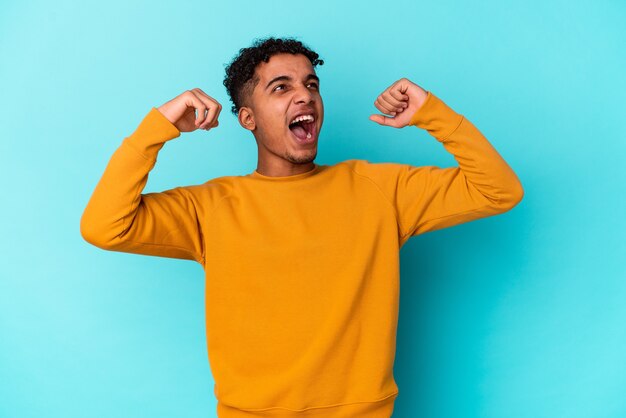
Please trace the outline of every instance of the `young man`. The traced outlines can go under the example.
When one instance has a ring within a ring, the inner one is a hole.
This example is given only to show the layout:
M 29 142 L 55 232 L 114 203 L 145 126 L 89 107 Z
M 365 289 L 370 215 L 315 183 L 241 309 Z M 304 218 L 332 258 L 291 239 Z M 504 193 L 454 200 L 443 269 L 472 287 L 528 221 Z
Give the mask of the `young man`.
M 206 285 L 206 328 L 208 351 L 220 417 L 390 417 L 398 389 L 393 377 L 399 295 L 399 249 L 412 236 L 509 211 L 522 199 L 523 189 L 515 173 L 469 120 L 411 81 L 401 78 L 380 94 L 373 105 L 385 115 L 371 115 L 371 121 L 397 128 L 412 126 L 427 130 L 460 164 L 452 168 L 347 160 L 331 166 L 314 163 L 325 113 L 315 66 L 322 63 L 317 54 L 293 39 L 268 38 L 242 50 L 227 69 L 226 86 L 240 125 L 254 134 L 258 147 L 258 168 L 245 176 L 224 176 L 196 185 L 176 188 L 158 193 L 141 194 L 162 145 L 188 131 L 217 128 L 221 105 L 199 89 L 188 90 L 157 109 L 153 107 L 134 132 L 116 149 L 81 218 L 81 232 L 85 240 L 103 249 L 194 260 L 204 266 Z

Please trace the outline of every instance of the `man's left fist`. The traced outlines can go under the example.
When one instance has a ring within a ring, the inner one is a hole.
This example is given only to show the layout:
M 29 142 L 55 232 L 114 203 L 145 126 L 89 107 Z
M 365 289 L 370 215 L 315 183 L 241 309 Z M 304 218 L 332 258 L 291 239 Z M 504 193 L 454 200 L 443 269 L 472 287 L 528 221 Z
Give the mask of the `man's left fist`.
M 427 98 L 428 92 L 406 78 L 403 78 L 395 82 L 382 93 L 378 97 L 373 105 L 382 112 L 392 117 L 374 114 L 369 117 L 369 119 L 382 125 L 401 128 L 407 125 L 414 114 L 421 106 Z

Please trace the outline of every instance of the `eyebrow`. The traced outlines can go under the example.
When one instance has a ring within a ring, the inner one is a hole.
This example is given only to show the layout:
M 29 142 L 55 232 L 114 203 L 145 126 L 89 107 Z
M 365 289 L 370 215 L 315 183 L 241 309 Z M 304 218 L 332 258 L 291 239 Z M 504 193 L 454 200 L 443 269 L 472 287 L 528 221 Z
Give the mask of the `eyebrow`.
M 284 80 L 285 81 L 290 81 L 293 79 L 289 76 L 283 75 L 276 77 L 273 79 L 267 84 L 265 89 L 269 88 L 275 82 Z M 317 81 L 319 84 L 319 77 L 314 74 L 311 74 L 307 75 L 306 80 L 313 79 Z

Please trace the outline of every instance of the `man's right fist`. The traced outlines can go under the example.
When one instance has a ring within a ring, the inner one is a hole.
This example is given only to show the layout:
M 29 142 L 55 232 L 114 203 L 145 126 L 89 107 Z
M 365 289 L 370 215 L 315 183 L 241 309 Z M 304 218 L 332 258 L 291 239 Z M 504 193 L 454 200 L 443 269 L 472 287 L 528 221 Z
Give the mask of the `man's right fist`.
M 181 132 L 191 132 L 200 129 L 208 130 L 219 125 L 218 117 L 222 108 L 221 104 L 198 88 L 186 91 L 173 99 L 162 105 L 157 109 Z

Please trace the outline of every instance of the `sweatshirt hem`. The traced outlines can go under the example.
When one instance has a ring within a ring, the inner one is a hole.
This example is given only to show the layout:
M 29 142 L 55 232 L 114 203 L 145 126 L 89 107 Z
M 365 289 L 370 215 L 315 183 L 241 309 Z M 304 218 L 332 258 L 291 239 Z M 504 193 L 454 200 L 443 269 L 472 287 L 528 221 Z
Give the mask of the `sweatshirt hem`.
M 366 401 L 324 406 L 295 410 L 282 407 L 276 407 L 261 409 L 245 409 L 232 406 L 218 400 L 217 407 L 217 413 L 219 418 L 251 418 L 256 417 L 263 418 L 267 417 L 286 418 L 307 418 L 311 417 L 320 418 L 342 418 L 347 417 L 372 418 L 386 418 L 391 417 L 394 407 L 394 403 L 398 394 L 398 390 L 382 399 L 375 401 Z

